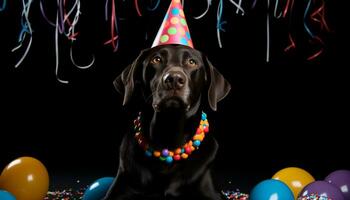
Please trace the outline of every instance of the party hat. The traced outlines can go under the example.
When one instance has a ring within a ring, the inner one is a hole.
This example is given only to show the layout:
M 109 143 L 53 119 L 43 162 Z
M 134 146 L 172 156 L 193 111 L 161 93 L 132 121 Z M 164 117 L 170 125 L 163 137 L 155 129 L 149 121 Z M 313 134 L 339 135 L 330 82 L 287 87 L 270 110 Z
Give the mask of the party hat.
M 152 46 L 153 47 L 160 45 L 173 44 L 179 44 L 187 46 L 193 48 L 193 45 L 190 34 L 185 17 L 183 9 L 181 2 L 181 0 L 172 0 L 172 1 L 166 14 L 163 21 L 161 26 L 153 43 Z

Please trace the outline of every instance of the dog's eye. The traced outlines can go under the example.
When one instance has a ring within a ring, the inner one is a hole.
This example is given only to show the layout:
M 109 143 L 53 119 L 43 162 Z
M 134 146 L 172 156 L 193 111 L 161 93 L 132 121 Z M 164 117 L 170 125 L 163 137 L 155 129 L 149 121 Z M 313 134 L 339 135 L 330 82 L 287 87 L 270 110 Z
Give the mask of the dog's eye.
M 162 61 L 161 57 L 157 56 L 156 56 L 152 58 L 151 63 L 153 64 L 157 64 L 161 62 Z
M 197 64 L 197 62 L 193 59 L 188 59 L 187 64 L 192 67 L 195 67 Z

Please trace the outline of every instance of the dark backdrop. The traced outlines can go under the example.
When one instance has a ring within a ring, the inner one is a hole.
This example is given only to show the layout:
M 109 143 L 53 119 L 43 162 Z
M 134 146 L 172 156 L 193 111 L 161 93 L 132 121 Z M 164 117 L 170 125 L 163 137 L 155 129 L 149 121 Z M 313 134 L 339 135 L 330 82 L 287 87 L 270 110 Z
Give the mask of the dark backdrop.
M 223 49 L 218 47 L 216 35 L 216 7 L 218 2 L 214 1 L 209 13 L 200 20 L 192 19 L 203 11 L 206 1 L 185 1 L 185 12 L 195 47 L 207 54 L 212 62 L 232 84 L 233 89 L 229 96 L 218 104 L 218 113 L 209 112 L 209 119 L 212 123 L 212 132 L 218 139 L 220 148 L 214 168 L 220 187 L 240 188 L 247 191 L 256 183 L 270 177 L 279 169 L 290 166 L 299 166 L 309 171 L 319 180 L 335 169 L 350 168 L 348 160 L 349 150 L 346 136 L 349 132 L 348 123 L 347 95 L 348 91 L 340 68 L 339 44 L 341 40 L 337 37 L 336 10 L 333 1 L 326 1 L 326 18 L 330 27 L 330 32 L 315 31 L 325 42 L 323 55 L 309 62 L 305 59 L 321 46 L 311 42 L 303 26 L 303 13 L 307 2 L 296 1 L 292 18 L 279 19 L 271 18 L 271 55 L 269 64 L 265 62 L 266 30 L 266 1 L 258 1 L 255 9 L 250 9 L 251 2 L 245 0 L 246 16 L 235 15 L 236 10 L 228 1 L 224 1 L 223 20 L 227 22 L 222 33 Z M 0 168 L 19 156 L 33 156 L 42 161 L 50 171 L 52 187 L 75 187 L 80 179 L 82 184 L 87 184 L 98 177 L 116 175 L 118 147 L 122 136 L 131 124 L 131 117 L 121 105 L 121 97 L 113 88 L 112 81 L 138 54 L 141 49 L 150 47 L 163 18 L 169 1 L 161 1 L 160 7 L 155 12 L 147 11 L 147 6 L 151 5 L 151 1 L 140 1 L 140 7 L 144 16 L 138 17 L 132 1 L 117 1 L 117 14 L 119 18 L 120 42 L 119 50 L 113 54 L 112 47 L 102 45 L 110 36 L 109 22 L 104 22 L 104 1 L 82 2 L 82 13 L 78 27 L 79 35 L 73 47 L 77 61 L 83 64 L 89 63 L 92 53 L 96 59 L 94 66 L 85 70 L 74 68 L 69 59 L 70 42 L 60 36 L 60 61 L 59 76 L 63 79 L 70 80 L 70 84 L 62 84 L 55 80 L 54 28 L 48 25 L 40 14 L 39 1 L 34 1 L 30 16 L 34 31 L 32 48 L 21 66 L 15 69 L 14 66 L 21 53 L 11 53 L 11 49 L 16 46 L 20 25 L 21 2 L 8 2 L 8 8 L 0 14 L 0 61 L 1 79 Z M 288 44 L 288 35 L 290 31 L 296 39 L 297 48 L 288 53 L 282 51 Z M 55 5 L 44 2 L 48 17 L 55 20 Z

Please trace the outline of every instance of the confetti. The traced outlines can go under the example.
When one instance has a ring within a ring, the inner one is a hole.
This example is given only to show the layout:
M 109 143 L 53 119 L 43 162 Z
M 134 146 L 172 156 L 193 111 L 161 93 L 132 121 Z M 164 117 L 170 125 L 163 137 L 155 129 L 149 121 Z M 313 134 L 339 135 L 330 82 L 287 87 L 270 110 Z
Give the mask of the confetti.
M 298 200 L 331 200 L 333 199 L 326 197 L 328 196 L 322 196 L 324 195 L 319 196 L 318 194 L 313 194 L 309 195 L 298 197 Z
M 227 190 L 229 191 L 221 191 L 221 193 L 224 197 L 225 199 L 230 200 L 247 200 L 249 199 L 249 195 L 244 193 L 242 193 L 238 190 L 234 191 Z
M 86 186 L 85 188 L 81 188 L 77 190 L 70 189 L 62 190 L 49 191 L 44 199 L 45 200 L 81 200 L 83 197 L 84 193 L 87 188 Z

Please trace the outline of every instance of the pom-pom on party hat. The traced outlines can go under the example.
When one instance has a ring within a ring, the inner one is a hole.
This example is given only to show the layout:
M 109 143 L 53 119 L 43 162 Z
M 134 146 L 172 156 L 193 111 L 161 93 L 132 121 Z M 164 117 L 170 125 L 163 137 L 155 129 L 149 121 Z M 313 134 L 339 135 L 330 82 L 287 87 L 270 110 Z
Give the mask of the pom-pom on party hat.
M 163 21 L 161 26 L 153 43 L 152 46 L 153 47 L 160 45 L 173 44 L 179 44 L 187 46 L 193 48 L 193 45 L 190 34 L 185 17 L 182 4 L 181 5 L 181 0 L 172 0 L 172 1 L 166 14 Z

